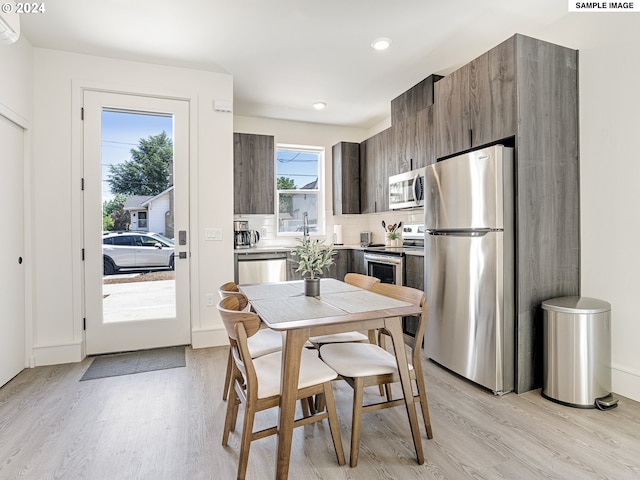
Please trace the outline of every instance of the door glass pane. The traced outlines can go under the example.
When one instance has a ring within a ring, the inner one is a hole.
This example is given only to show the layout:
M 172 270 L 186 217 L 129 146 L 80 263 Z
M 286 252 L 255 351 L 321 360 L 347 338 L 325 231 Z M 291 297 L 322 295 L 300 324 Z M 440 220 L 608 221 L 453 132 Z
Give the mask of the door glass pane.
M 176 317 L 174 254 L 173 120 L 172 116 L 106 109 L 101 113 L 102 195 L 103 234 L 102 239 L 103 267 L 103 319 L 105 323 Z

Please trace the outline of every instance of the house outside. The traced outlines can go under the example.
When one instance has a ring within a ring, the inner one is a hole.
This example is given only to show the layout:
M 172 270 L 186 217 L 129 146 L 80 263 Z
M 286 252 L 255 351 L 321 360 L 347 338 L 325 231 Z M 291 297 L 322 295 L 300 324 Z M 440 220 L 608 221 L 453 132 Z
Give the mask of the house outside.
M 136 195 L 128 197 L 123 208 L 130 213 L 131 222 L 129 230 L 154 232 L 162 234 L 172 239 L 174 235 L 173 208 L 173 193 L 174 187 L 172 186 L 162 192 L 154 196 L 144 196 Z

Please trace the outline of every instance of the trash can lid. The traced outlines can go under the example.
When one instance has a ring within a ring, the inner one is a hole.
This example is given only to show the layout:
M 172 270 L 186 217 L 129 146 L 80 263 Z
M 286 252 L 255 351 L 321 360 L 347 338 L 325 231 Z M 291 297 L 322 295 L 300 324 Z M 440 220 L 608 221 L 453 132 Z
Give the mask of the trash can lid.
M 611 306 L 608 302 L 594 298 L 589 297 L 571 296 L 560 297 L 544 301 L 542 304 L 542 309 L 566 313 L 574 313 L 578 312 L 583 313 L 600 313 L 610 311 Z

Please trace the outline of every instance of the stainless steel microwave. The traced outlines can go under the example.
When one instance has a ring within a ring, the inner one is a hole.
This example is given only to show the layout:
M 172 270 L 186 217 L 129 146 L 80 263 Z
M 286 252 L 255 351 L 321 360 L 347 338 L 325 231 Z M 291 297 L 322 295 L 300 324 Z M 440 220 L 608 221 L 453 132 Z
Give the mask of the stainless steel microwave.
M 424 180 L 426 172 L 426 168 L 422 168 L 404 173 L 389 177 L 389 207 L 391 210 L 421 207 L 424 205 Z

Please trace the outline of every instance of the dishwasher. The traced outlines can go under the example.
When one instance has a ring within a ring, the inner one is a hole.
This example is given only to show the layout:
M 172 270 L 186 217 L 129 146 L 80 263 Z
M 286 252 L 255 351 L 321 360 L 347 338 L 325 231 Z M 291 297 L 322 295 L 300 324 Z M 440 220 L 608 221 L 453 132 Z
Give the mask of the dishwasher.
M 287 252 L 237 252 L 235 266 L 235 282 L 239 284 L 273 282 L 286 281 Z

